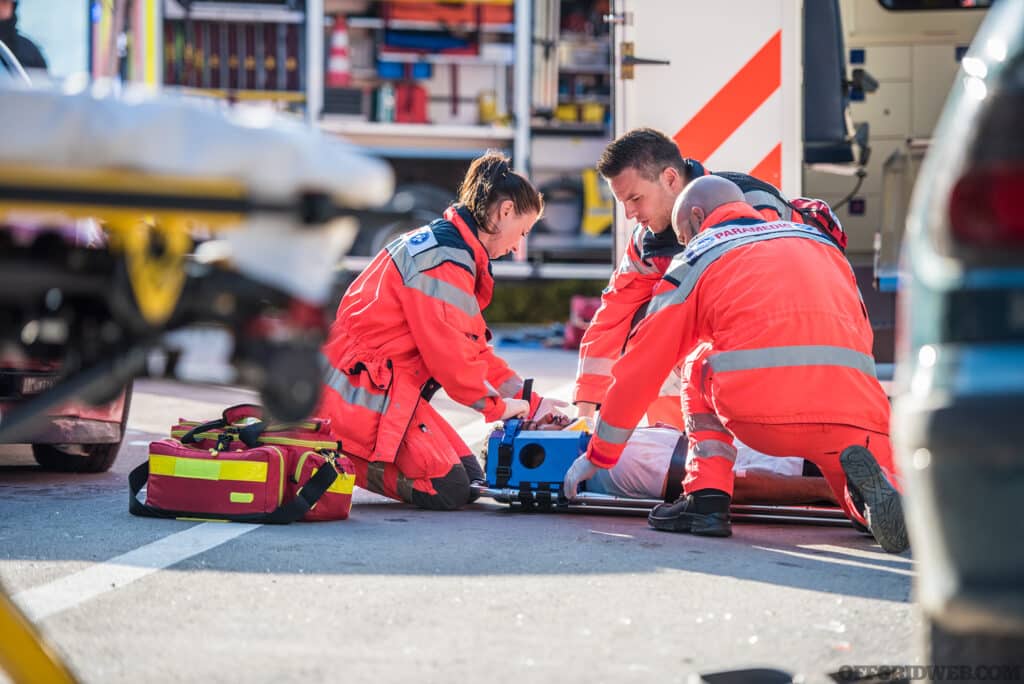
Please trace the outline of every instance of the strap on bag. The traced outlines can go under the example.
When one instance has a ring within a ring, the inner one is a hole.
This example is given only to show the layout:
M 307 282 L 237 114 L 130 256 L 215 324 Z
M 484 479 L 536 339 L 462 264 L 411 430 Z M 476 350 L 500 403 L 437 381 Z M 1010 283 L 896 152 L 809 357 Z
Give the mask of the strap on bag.
M 314 474 L 298 492 L 294 499 L 280 506 L 270 513 L 236 514 L 214 514 L 190 511 L 173 511 L 159 508 L 139 501 L 138 494 L 146 483 L 149 475 L 149 459 L 132 470 L 129 476 L 129 512 L 135 516 L 166 518 L 201 518 L 251 523 L 288 524 L 302 519 L 337 479 L 338 473 L 331 459 Z

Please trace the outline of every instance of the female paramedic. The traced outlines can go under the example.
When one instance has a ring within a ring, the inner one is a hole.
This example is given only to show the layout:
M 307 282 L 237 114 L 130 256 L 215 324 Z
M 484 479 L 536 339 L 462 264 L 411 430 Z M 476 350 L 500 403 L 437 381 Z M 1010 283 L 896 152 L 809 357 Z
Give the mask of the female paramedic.
M 511 170 L 508 158 L 492 151 L 473 161 L 460 187 L 457 202 L 430 224 L 405 234 L 386 246 L 345 292 L 323 351 L 326 371 L 319 415 L 330 418 L 336 435 L 355 464 L 357 485 L 380 494 L 428 509 L 452 510 L 472 501 L 470 483 L 484 478 L 480 467 L 467 444 L 428 402 L 440 386 L 453 400 L 480 411 L 486 421 L 548 414 L 567 404 L 533 395 L 529 401 L 521 399 L 524 380 L 493 352 L 482 311 L 491 301 L 494 284 L 489 260 L 515 252 L 543 211 L 543 198 L 525 177 Z

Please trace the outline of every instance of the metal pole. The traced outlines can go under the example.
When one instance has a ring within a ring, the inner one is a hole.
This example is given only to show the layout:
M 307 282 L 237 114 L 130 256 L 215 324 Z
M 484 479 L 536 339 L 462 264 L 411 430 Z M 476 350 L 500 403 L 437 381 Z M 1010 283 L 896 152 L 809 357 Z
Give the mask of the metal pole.
M 315 126 L 319 120 L 323 104 L 324 70 L 324 5 L 323 0 L 306 0 L 305 26 L 306 30 L 306 117 L 309 124 Z
M 532 14 L 532 0 L 515 0 L 515 34 L 514 95 L 514 117 L 515 123 L 513 153 L 513 164 L 516 169 L 527 176 L 530 174 L 530 129 L 531 107 L 530 96 L 531 92 Z

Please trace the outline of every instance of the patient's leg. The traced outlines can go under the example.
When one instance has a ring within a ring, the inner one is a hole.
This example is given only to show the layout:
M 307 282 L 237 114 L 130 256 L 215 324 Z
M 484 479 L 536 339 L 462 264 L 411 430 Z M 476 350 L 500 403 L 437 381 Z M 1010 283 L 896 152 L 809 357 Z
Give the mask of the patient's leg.
M 733 503 L 779 505 L 795 505 L 825 502 L 837 503 L 827 481 L 822 477 L 780 475 L 768 470 L 750 468 L 736 474 L 733 499 Z

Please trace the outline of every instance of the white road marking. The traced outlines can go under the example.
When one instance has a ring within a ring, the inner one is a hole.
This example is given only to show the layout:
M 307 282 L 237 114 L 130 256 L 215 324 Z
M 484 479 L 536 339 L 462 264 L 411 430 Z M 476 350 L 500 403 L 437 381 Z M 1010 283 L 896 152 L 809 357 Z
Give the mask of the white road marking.
M 862 568 L 912 577 L 916 574 L 914 571 L 905 569 L 873 564 L 856 560 L 832 558 L 824 556 L 787 550 L 754 545 L 753 548 L 803 559 L 819 562 L 836 564 Z
M 17 593 L 12 598 L 31 620 L 37 621 L 73 607 L 95 597 L 127 585 L 148 575 L 213 548 L 261 526 L 257 524 L 208 522 L 200 524 L 156 541 L 62 578 Z
M 31 620 L 38 621 L 76 606 L 86 601 L 134 582 L 148 575 L 218 546 L 261 526 L 239 523 L 202 523 L 62 578 L 15 594 L 12 598 Z M 472 422 L 456 428 L 465 441 L 475 450 L 491 432 L 493 424 L 481 422 L 477 416 Z M 571 381 L 546 392 L 544 396 L 568 401 L 574 385 Z M 149 444 L 148 440 L 137 440 L 129 443 L 134 446 Z

